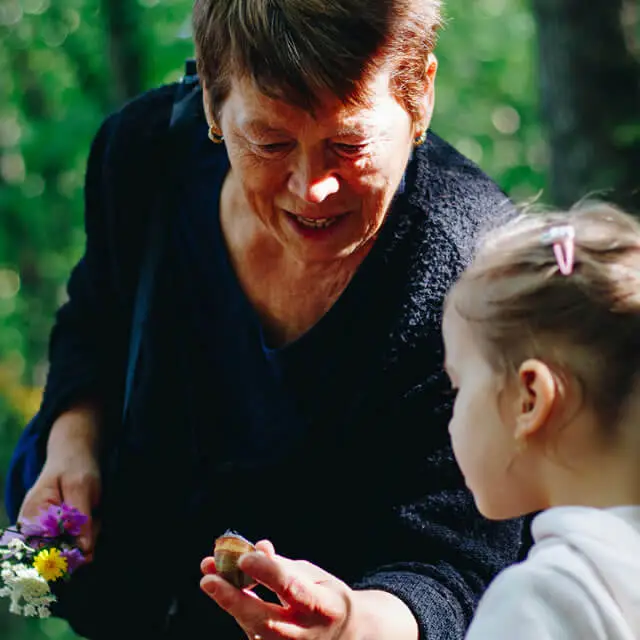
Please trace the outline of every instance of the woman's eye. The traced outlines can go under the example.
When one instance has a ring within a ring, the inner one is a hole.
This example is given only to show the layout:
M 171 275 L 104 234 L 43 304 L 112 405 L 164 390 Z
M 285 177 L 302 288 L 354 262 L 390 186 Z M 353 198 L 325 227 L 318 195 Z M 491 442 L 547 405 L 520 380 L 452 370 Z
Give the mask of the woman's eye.
M 334 147 L 340 155 L 347 157 L 356 157 L 362 155 L 367 148 L 367 144 L 357 144 L 335 143 Z
M 261 152 L 265 154 L 276 154 L 288 150 L 290 144 L 285 142 L 280 143 L 260 144 L 255 145 L 257 149 Z

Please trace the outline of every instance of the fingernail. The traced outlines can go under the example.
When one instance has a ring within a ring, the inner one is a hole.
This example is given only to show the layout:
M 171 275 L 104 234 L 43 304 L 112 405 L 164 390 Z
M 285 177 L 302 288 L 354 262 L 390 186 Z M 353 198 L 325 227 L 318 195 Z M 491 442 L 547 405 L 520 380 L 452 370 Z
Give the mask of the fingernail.
M 213 584 L 211 584 L 211 576 L 207 575 L 200 579 L 200 588 L 207 593 L 214 594 L 216 590 L 216 586 Z
M 250 552 L 248 553 L 243 553 L 238 559 L 238 566 L 241 568 L 245 565 L 248 560 L 249 564 L 251 562 L 251 558 L 254 552 Z
M 206 579 L 207 590 L 210 592 L 217 592 L 224 582 L 223 579 L 216 575 L 208 575 L 204 578 Z

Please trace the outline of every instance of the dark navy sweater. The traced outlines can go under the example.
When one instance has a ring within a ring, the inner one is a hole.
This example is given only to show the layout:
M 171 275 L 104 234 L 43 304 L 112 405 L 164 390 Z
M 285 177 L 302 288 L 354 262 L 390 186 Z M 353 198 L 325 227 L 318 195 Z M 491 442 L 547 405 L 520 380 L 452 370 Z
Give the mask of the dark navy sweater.
M 461 639 L 480 595 L 496 572 L 518 558 L 521 522 L 490 523 L 479 515 L 452 456 L 446 429 L 451 408 L 442 366 L 441 313 L 445 293 L 470 258 L 480 232 L 510 213 L 507 197 L 478 168 L 433 134 L 415 151 L 405 174 L 406 188 L 398 194 L 375 246 L 335 306 L 304 337 L 278 350 L 266 345 L 257 316 L 243 295 L 228 260 L 217 215 L 219 191 L 228 163 L 223 147 L 205 143 L 206 127 L 200 110 L 185 129 L 187 152 L 170 160 L 179 169 L 168 179 L 163 145 L 174 89 L 170 86 L 147 93 L 105 121 L 92 146 L 86 181 L 86 252 L 70 277 L 68 302 L 58 312 L 50 346 L 51 367 L 38 421 L 44 437 L 56 415 L 83 398 L 94 398 L 103 406 L 105 442 L 118 439 L 122 459 L 115 478 L 107 478 L 102 530 L 94 562 L 62 590 L 60 612 L 83 634 L 91 638 L 136 637 L 162 638 L 169 607 L 173 637 L 242 638 L 242 632 L 198 588 L 200 558 L 210 553 L 214 538 L 229 527 L 252 539 L 268 537 L 283 555 L 312 561 L 355 587 L 387 590 L 405 601 L 418 620 L 422 639 Z M 160 200 L 178 193 L 145 334 L 129 421 L 123 431 L 119 424 L 131 312 L 146 228 Z

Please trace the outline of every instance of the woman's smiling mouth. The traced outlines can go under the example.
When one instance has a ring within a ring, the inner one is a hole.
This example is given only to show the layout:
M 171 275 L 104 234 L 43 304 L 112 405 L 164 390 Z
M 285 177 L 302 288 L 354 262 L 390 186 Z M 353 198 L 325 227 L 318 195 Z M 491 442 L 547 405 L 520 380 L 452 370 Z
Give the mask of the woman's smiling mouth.
M 322 217 L 312 218 L 298 215 L 288 211 L 285 211 L 289 217 L 302 226 L 311 229 L 326 229 L 345 217 L 347 214 L 342 214 L 330 217 Z

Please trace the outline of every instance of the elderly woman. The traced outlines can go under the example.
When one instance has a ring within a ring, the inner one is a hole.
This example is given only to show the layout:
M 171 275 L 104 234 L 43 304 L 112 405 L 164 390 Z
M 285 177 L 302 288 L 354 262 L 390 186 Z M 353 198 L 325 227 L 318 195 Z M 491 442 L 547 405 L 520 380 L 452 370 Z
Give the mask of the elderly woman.
M 451 403 L 442 369 L 441 310 L 444 295 L 469 258 L 480 230 L 510 211 L 505 196 L 480 170 L 429 130 L 437 65 L 433 49 L 440 21 L 439 0 L 196 0 L 194 26 L 199 80 L 180 105 L 176 139 L 166 145 L 175 86 L 150 91 L 106 120 L 93 143 L 86 180 L 86 252 L 71 276 L 68 301 L 58 314 L 51 345 L 51 366 L 42 407 L 33 425 L 47 451 L 43 469 L 22 505 L 22 515 L 31 515 L 46 502 L 66 500 L 85 510 L 98 506 L 86 543 L 95 556 L 60 592 L 60 614 L 87 638 L 163 638 L 430 639 L 461 638 L 480 594 L 496 572 L 518 557 L 520 522 L 488 523 L 478 513 L 452 458 L 447 431 Z M 135 292 L 147 235 L 164 207 L 170 214 L 156 274 L 126 421 L 120 421 Z M 255 591 L 239 590 L 217 576 L 210 557 L 214 539 L 229 527 L 254 540 L 266 538 L 260 553 L 243 556 L 241 567 L 261 584 Z

